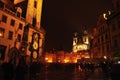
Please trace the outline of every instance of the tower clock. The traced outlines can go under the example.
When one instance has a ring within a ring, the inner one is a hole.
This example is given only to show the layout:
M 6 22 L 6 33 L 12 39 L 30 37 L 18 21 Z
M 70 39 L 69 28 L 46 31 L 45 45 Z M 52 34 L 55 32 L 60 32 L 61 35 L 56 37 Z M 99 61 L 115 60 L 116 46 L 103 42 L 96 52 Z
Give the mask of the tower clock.
M 32 60 L 33 60 L 37 59 L 39 55 L 38 56 L 39 52 L 39 38 L 40 40 L 39 35 L 38 33 L 33 33 L 32 39 L 32 43 L 31 48 L 32 46 L 31 55 Z

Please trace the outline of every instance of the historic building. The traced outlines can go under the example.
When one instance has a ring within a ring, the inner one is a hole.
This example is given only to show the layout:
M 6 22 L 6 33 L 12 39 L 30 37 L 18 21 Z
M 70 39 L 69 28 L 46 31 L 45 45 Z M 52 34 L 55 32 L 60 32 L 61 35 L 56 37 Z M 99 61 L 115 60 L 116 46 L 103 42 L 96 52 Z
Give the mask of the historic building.
M 112 0 L 113 2 L 113 7 L 114 9 L 110 16 L 106 17 L 109 19 L 107 19 L 107 23 L 110 28 L 110 37 L 111 39 L 110 38 L 111 42 L 110 40 L 111 44 L 111 57 L 115 58 L 119 58 L 120 60 L 120 41 L 119 43 L 120 39 L 120 0 Z
M 93 36 L 94 36 L 92 47 L 92 50 L 93 58 L 113 58 L 115 54 L 116 55 L 119 55 L 120 58 L 120 42 L 119 44 L 120 38 L 120 27 L 119 29 L 120 23 L 120 1 L 118 0 L 112 0 L 113 2 L 113 4 L 114 10 L 110 11 L 107 11 L 99 16 L 97 23 L 96 27 L 95 25 Z
M 90 44 L 90 35 L 89 35 L 87 30 L 85 28 L 84 31 L 83 29 L 81 33 L 76 33 L 78 32 L 74 33 L 73 42 L 73 50 L 72 48 L 73 53 L 75 53 L 76 55 L 76 53 L 81 55 L 81 57 L 87 57 L 85 58 L 89 57 L 87 58 L 91 57 L 89 56 L 90 52 L 89 54 Z
M 27 61 L 34 61 L 39 60 L 40 56 L 42 55 L 44 39 L 45 37 L 45 30 L 41 27 L 41 23 L 42 5 L 42 0 L 9 0 L 0 0 L 0 34 L 0 61 L 9 61 L 7 60 L 12 59 L 16 61 L 20 55 L 26 56 Z
M 95 55 L 92 57 L 96 58 L 100 58 L 104 57 L 109 56 L 110 52 L 109 54 L 110 50 L 110 34 L 109 27 L 106 22 L 106 18 L 105 15 L 106 13 L 103 13 L 103 14 L 99 16 L 96 27 L 94 29 L 94 35 L 93 44 L 93 48 L 92 53 Z M 109 10 L 107 13 L 109 14 L 110 16 Z

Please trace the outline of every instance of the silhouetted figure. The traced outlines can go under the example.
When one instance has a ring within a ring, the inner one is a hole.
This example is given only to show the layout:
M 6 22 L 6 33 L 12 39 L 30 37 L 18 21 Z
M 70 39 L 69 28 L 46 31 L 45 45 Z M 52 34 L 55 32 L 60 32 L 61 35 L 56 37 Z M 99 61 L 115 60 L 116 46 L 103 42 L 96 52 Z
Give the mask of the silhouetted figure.
M 15 71 L 16 71 L 16 73 L 15 80 L 25 80 L 25 75 L 27 72 L 27 66 L 25 61 L 24 58 L 22 58 L 20 59 Z
M 30 80 L 32 80 L 36 78 L 36 74 L 38 69 L 37 68 L 37 62 L 32 62 L 30 66 Z
M 12 60 L 11 60 L 8 62 L 3 63 L 2 68 L 3 66 L 4 76 L 4 80 L 13 80 L 14 74 L 14 65 L 12 64 Z

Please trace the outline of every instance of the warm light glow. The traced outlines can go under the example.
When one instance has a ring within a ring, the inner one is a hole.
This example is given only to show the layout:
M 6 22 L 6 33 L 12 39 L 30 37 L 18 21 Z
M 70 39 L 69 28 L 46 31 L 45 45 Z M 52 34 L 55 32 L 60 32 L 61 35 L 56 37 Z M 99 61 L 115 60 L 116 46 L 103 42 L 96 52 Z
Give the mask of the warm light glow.
M 83 43 L 88 44 L 89 44 L 89 41 L 87 37 L 85 42 Z
M 107 20 L 106 13 L 103 13 L 103 16 L 105 20 Z
M 36 59 L 37 57 L 37 52 L 35 50 L 33 53 L 33 58 Z
M 74 63 L 77 63 L 77 59 L 76 60 L 75 58 Z
M 111 11 L 108 11 L 108 14 L 111 15 Z
M 118 64 L 120 64 L 120 61 L 118 61 Z
M 47 61 L 48 59 L 46 56 L 45 60 Z
M 36 42 L 33 43 L 33 48 L 36 49 L 38 49 L 38 43 Z
M 25 0 L 14 0 L 14 4 L 20 3 L 21 2 Z
M 52 59 L 48 59 L 47 63 L 48 61 L 48 63 L 52 63 Z
M 79 51 L 83 50 L 87 50 L 87 48 L 88 50 L 87 45 L 83 44 L 79 45 L 78 46 L 78 50 L 81 50 Z
M 90 58 L 90 56 L 86 56 L 83 58 Z
M 4 36 L 2 35 L 4 34 L 0 33 L 0 37 Z
M 73 41 L 73 45 L 76 45 L 75 41 Z
M 79 44 L 81 45 L 77 45 L 73 47 L 73 52 L 81 51 L 84 50 L 88 50 L 88 45 L 84 44 Z
M 47 56 L 45 59 L 46 62 L 51 63 L 52 63 L 52 57 L 48 58 Z
M 106 55 L 105 57 L 104 55 L 104 59 L 107 59 Z
M 64 59 L 64 62 L 67 63 L 69 62 L 69 59 Z

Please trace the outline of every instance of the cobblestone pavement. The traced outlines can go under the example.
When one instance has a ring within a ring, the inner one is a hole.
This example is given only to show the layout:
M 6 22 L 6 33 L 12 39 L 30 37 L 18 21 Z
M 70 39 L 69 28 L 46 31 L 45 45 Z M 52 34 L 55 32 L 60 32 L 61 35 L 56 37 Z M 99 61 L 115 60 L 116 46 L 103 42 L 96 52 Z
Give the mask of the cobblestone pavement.
M 84 71 L 80 71 L 76 70 L 72 71 L 56 70 L 52 71 L 46 70 L 44 71 L 42 71 L 36 74 L 34 79 L 31 80 L 111 80 L 111 79 L 106 77 L 104 73 L 98 70 L 96 70 L 93 72 L 86 71 L 88 72 L 85 73 Z M 1 67 L 0 68 L 0 80 L 4 80 L 3 77 L 3 71 Z M 29 73 L 26 75 L 26 80 L 30 80 Z

